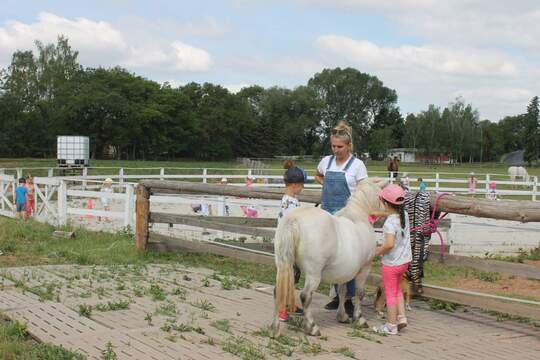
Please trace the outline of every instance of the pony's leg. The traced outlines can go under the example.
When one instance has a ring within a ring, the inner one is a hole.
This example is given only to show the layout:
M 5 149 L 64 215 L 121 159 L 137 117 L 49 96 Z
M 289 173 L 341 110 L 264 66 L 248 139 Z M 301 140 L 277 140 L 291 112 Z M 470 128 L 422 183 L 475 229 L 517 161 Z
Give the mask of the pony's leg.
M 364 297 L 365 293 L 365 284 L 369 274 L 371 267 L 371 261 L 362 268 L 355 278 L 356 291 L 353 300 L 354 309 L 353 316 L 353 322 L 358 326 L 368 327 L 366 319 L 362 316 L 361 301 Z
M 345 308 L 344 304 L 346 299 L 347 291 L 346 283 L 338 285 L 338 289 L 339 303 L 337 311 L 337 321 L 343 323 L 344 323 L 349 321 L 349 317 L 345 310 Z
M 275 287 L 273 292 L 274 302 L 274 308 L 273 321 L 271 327 L 273 332 L 273 336 L 275 337 L 279 337 L 281 335 L 282 329 L 281 321 L 279 321 L 279 312 L 278 305 L 276 299 L 276 291 Z
M 320 336 L 321 334 L 319 327 L 315 324 L 312 312 L 311 311 L 311 305 L 313 293 L 318 287 L 320 283 L 320 278 L 318 278 L 311 276 L 306 273 L 305 284 L 300 296 L 304 313 L 304 332 L 309 335 L 316 336 Z

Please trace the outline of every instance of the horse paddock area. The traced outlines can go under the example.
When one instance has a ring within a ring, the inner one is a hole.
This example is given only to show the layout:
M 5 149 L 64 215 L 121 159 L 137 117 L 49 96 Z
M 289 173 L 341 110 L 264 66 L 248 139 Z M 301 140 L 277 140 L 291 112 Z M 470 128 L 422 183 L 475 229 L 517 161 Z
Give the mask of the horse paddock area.
M 364 329 L 354 329 L 351 324 L 336 323 L 335 312 L 322 309 L 329 297 L 316 293 L 312 309 L 322 332 L 322 337 L 304 337 L 299 318 L 287 323 L 285 335 L 274 340 L 268 327 L 272 319 L 273 307 L 272 286 L 252 283 L 205 269 L 165 264 L 133 266 L 129 265 L 101 266 L 59 265 L 7 268 L 1 269 L 0 311 L 10 319 L 26 323 L 28 331 L 36 340 L 62 346 L 80 353 L 91 359 L 101 359 L 114 352 L 118 359 L 269 359 L 290 357 L 294 359 L 316 358 L 325 359 L 435 359 L 537 359 L 540 352 L 540 329 L 530 324 L 501 319 L 476 309 L 459 308 L 452 312 L 431 309 L 430 303 L 415 299 L 408 315 L 410 325 L 400 335 L 383 337 Z M 363 312 L 371 326 L 383 321 L 374 312 L 372 295 L 364 299 Z

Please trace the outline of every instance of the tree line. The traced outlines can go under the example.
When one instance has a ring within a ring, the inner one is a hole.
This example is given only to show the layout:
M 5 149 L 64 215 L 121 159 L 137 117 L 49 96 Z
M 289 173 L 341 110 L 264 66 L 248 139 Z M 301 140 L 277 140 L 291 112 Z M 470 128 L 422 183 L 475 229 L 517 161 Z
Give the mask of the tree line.
M 507 117 L 496 123 L 480 119 L 477 110 L 459 98 L 442 109 L 430 104 L 425 111 L 403 117 L 398 106 L 396 91 L 385 86 L 377 77 L 352 68 L 325 69 L 313 75 L 305 85 L 293 88 L 249 86 L 234 94 L 220 85 L 191 83 L 176 87 L 147 79 L 121 68 L 86 68 L 78 63 L 78 52 L 70 47 L 67 37 L 59 36 L 55 44 L 36 43 L 36 50 L 18 50 L 13 55 L 10 65 L 0 73 L 0 157 L 50 157 L 56 154 L 56 135 L 82 135 L 90 137 L 92 158 L 111 156 L 118 159 L 173 159 L 183 157 L 202 159 L 227 159 L 235 157 L 270 157 L 276 155 L 319 155 L 329 153 L 329 129 L 343 118 L 352 125 L 356 153 L 369 153 L 373 159 L 384 158 L 389 147 L 412 147 L 428 155 L 448 154 L 457 161 L 493 161 L 509 151 L 525 149 L 527 161 L 537 160 L 540 145 L 538 98 L 532 100 L 525 114 Z

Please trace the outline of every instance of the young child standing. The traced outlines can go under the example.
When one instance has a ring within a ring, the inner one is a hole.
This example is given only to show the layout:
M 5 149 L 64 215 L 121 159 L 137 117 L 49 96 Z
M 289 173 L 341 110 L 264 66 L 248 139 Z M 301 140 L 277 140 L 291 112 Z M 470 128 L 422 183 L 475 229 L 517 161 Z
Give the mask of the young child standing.
M 472 172 L 469 174 L 468 185 L 468 193 L 474 196 L 474 195 L 476 192 L 477 183 L 477 179 L 474 172 Z
M 15 190 L 16 206 L 16 212 L 17 218 L 25 218 L 25 209 L 27 198 L 28 189 L 26 188 L 25 183 L 26 185 L 26 181 L 23 177 L 18 180 L 18 185 Z
M 26 207 L 25 210 L 26 217 L 30 217 L 34 215 L 35 207 L 35 187 L 33 178 L 30 174 L 26 179 L 27 197 Z
M 388 215 L 383 227 L 384 239 L 384 243 L 376 248 L 375 256 L 382 256 L 382 267 L 381 271 L 386 298 L 387 308 L 387 322 L 377 327 L 372 328 L 376 332 L 393 335 L 397 334 L 399 330 L 407 326 L 407 320 L 405 314 L 405 307 L 403 293 L 400 287 L 400 282 L 412 259 L 412 254 L 410 240 L 409 221 L 407 213 L 404 208 L 405 192 L 399 185 L 391 184 L 382 189 L 379 194 L 385 206 L 385 211 Z
M 113 182 L 111 178 L 107 178 L 104 182 L 102 187 L 101 192 L 108 193 L 113 193 L 114 191 L 112 187 Z M 101 196 L 101 201 L 103 208 L 104 211 L 110 211 L 111 209 L 111 198 L 105 196 Z M 106 221 L 110 221 L 110 219 L 106 218 L 105 217 Z M 98 219 L 101 220 L 101 217 Z
M 288 160 L 283 164 L 286 169 L 284 176 L 285 190 L 282 198 L 280 211 L 278 215 L 278 222 L 280 220 L 293 210 L 300 207 L 300 203 L 297 196 L 302 190 L 307 179 L 307 175 L 304 170 L 293 165 L 292 161 Z M 281 309 L 278 314 L 279 321 L 285 321 L 289 320 L 289 314 L 287 309 Z M 300 274 L 300 269 L 294 264 L 294 273 L 295 283 L 299 282 Z M 304 311 L 300 308 L 295 308 L 295 315 L 302 315 Z
M 423 180 L 422 178 L 418 178 L 417 181 L 419 184 L 419 191 L 425 191 L 427 189 L 427 185 Z

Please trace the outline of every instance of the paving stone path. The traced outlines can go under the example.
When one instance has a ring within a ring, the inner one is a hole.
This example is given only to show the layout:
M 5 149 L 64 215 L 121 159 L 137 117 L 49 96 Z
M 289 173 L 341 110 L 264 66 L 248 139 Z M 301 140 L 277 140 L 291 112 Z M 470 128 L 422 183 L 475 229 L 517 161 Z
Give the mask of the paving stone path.
M 244 280 L 201 269 L 186 268 L 180 265 L 149 265 L 144 266 L 50 266 L 7 268 L 0 270 L 0 311 L 10 318 L 25 322 L 31 335 L 41 341 L 56 344 L 77 351 L 91 359 L 100 359 L 107 348 L 112 349 L 119 359 L 272 359 L 276 358 L 307 359 L 345 359 L 349 358 L 364 359 L 538 359 L 540 352 L 540 329 L 530 325 L 507 321 L 499 321 L 494 317 L 473 309 L 450 312 L 430 310 L 427 302 L 413 301 L 413 310 L 408 314 L 410 325 L 398 336 L 381 337 L 365 330 L 355 330 L 348 324 L 340 324 L 335 321 L 335 312 L 322 309 L 327 297 L 317 294 L 314 300 L 315 315 L 324 335 L 320 338 L 306 337 L 295 329 L 296 322 L 289 325 L 285 336 L 277 340 L 271 339 L 267 327 L 271 320 L 273 304 L 271 287 L 261 284 L 248 284 Z M 364 313 L 371 325 L 382 322 L 375 314 L 369 298 L 365 300 Z

